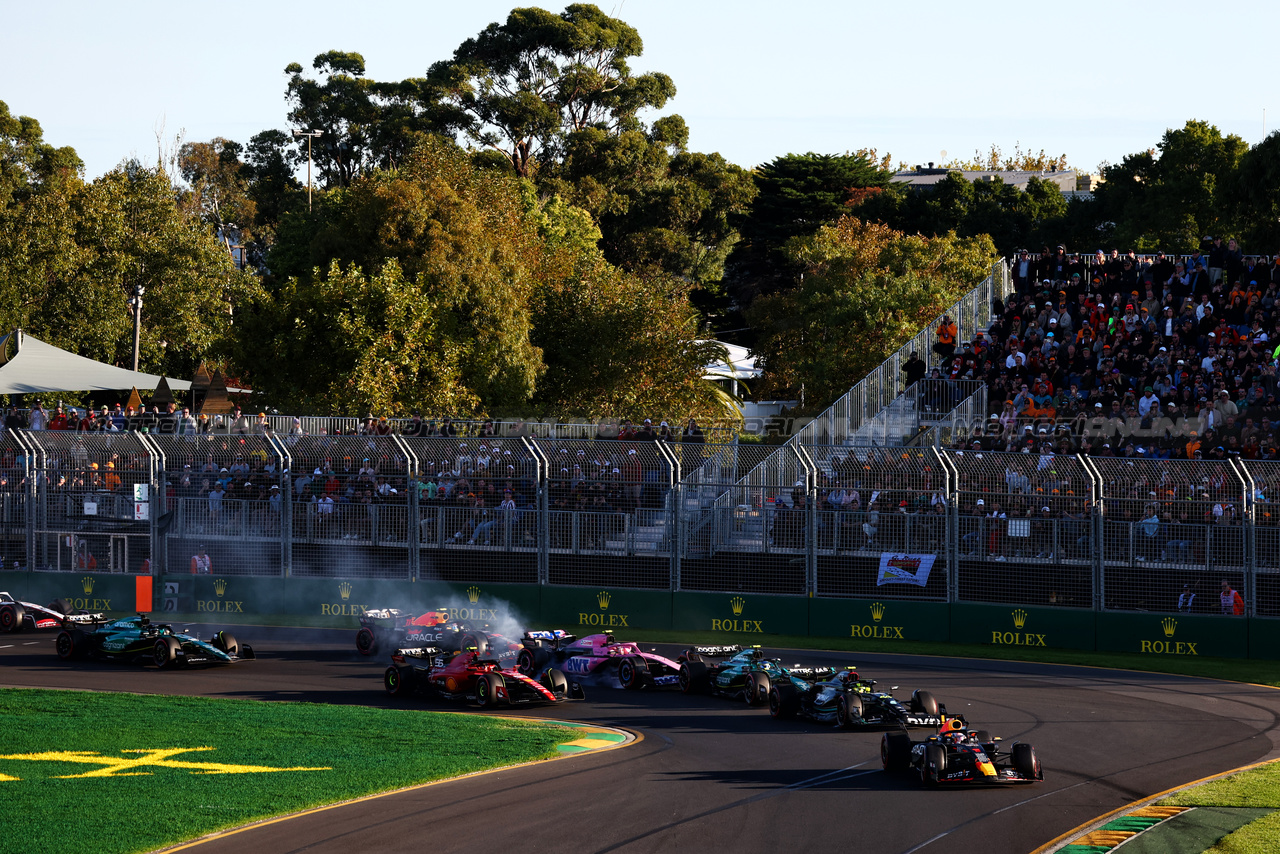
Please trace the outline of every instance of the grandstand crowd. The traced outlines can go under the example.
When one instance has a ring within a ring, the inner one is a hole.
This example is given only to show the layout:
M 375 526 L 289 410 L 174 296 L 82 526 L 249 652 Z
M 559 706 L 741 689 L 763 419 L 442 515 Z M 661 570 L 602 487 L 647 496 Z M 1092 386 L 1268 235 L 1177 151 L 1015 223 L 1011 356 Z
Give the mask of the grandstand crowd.
M 932 366 L 916 353 L 906 364 L 907 380 L 946 384 L 978 379 L 988 384 L 988 423 L 954 439 L 958 448 L 975 447 L 989 450 L 1079 452 L 1092 455 L 1184 459 L 1276 459 L 1280 443 L 1280 402 L 1276 376 L 1280 339 L 1280 257 L 1244 255 L 1235 240 L 1208 239 L 1209 250 L 1181 257 L 1100 251 L 1088 257 L 1068 253 L 1063 245 L 1040 253 L 1019 252 L 1012 265 L 1014 293 L 993 307 L 991 326 L 966 340 L 957 340 L 956 325 L 947 317 L 937 330 Z

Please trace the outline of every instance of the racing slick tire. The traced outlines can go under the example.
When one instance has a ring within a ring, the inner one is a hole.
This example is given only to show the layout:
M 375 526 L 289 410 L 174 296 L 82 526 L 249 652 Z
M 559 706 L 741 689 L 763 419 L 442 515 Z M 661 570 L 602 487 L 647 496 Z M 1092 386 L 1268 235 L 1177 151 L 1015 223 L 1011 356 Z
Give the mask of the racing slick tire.
M 552 655 L 540 639 L 533 648 L 527 647 L 521 649 L 517 656 L 516 669 L 525 675 L 531 677 L 548 666 L 552 659 Z
M 569 688 L 567 677 L 560 670 L 552 668 L 547 670 L 544 674 L 541 681 L 544 686 L 554 694 L 561 696 L 568 696 Z
M 61 630 L 55 641 L 55 650 L 60 660 L 69 660 L 82 657 L 85 651 L 86 642 L 84 633 L 80 629 Z
M 1020 774 L 1032 778 L 1039 777 L 1039 763 L 1032 745 L 1025 743 L 1015 743 L 1012 748 L 1012 766 Z
M 57 598 L 49 605 L 49 609 L 64 615 L 70 615 L 76 611 L 71 604 L 66 600 L 62 598 Z
M 678 675 L 678 680 L 682 692 L 688 694 L 705 693 L 709 686 L 709 677 L 707 665 L 700 660 L 692 657 L 682 663 Z
M 376 635 L 370 627 L 364 626 L 358 630 L 356 638 L 356 647 L 358 652 L 365 656 L 373 655 L 377 650 L 378 644 Z
M 384 672 L 384 687 L 388 695 L 399 698 L 408 695 L 411 690 L 412 681 L 409 670 L 403 670 L 392 665 Z
M 647 681 L 648 671 L 647 665 L 642 658 L 635 656 L 628 656 L 621 659 L 617 666 L 617 674 L 619 682 L 624 689 L 635 690 L 643 688 Z
M 794 718 L 799 710 L 800 698 L 794 687 L 788 683 L 774 683 L 771 688 L 768 695 L 769 710 L 772 717 L 776 719 Z
M 474 646 L 478 654 L 483 658 L 489 651 L 488 635 L 478 632 L 466 632 L 460 636 L 460 650 L 465 650 Z
M 234 636 L 230 633 L 224 630 L 215 634 L 212 640 L 212 644 L 217 648 L 229 655 L 235 656 L 239 654 L 240 650 L 240 645 Z
M 921 779 L 924 784 L 934 786 L 938 785 L 942 779 L 947 767 L 946 749 L 940 744 L 926 744 L 924 761 L 920 768 Z
M 886 732 L 882 738 L 881 751 L 882 767 L 887 772 L 897 772 L 905 770 L 909 767 L 911 751 L 911 739 L 905 732 Z
M 153 656 L 155 664 L 160 668 L 167 668 L 176 664 L 181 652 L 181 647 L 177 640 L 172 637 L 166 636 L 156 639 L 153 649 Z
M 488 672 L 480 675 L 477 680 L 475 690 L 475 698 L 477 705 L 483 708 L 492 708 L 498 704 L 500 695 L 498 690 L 505 685 L 502 677 L 499 673 Z
M 767 703 L 772 684 L 767 674 L 756 672 L 748 672 L 746 676 L 746 683 L 744 687 L 744 700 L 748 706 L 755 706 Z
M 24 608 L 19 604 L 15 602 L 0 606 L 0 633 L 18 632 L 23 629 L 26 617 Z
M 939 704 L 930 692 L 923 690 L 917 690 L 913 692 L 910 702 L 911 711 L 935 716 L 939 714 Z
M 863 716 L 863 705 L 861 697 L 852 693 L 845 693 L 838 696 L 836 702 L 836 717 L 837 725 L 842 728 L 849 728 L 862 722 Z

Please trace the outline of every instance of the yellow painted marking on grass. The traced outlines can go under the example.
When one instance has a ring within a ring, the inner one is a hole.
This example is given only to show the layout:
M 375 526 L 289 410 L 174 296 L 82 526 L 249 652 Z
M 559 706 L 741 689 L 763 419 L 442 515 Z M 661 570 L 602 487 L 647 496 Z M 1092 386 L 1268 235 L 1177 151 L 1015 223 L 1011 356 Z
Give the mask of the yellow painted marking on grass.
M 89 751 L 56 751 L 28 754 L 0 755 L 0 760 L 40 761 L 89 764 L 104 766 L 85 773 L 72 775 L 59 775 L 57 779 L 136 776 L 151 775 L 150 771 L 131 770 L 136 768 L 157 767 L 188 770 L 194 774 L 239 774 L 290 771 L 309 771 L 332 770 L 328 768 L 293 767 L 281 768 L 276 767 L 176 760 L 171 757 L 186 753 L 212 751 L 213 747 L 142 749 L 128 749 L 121 752 L 142 755 L 135 757 L 111 757 Z M 0 781 L 20 779 L 0 774 Z
M 0 773 L 0 782 L 9 781 L 16 781 L 20 780 L 20 778 Z

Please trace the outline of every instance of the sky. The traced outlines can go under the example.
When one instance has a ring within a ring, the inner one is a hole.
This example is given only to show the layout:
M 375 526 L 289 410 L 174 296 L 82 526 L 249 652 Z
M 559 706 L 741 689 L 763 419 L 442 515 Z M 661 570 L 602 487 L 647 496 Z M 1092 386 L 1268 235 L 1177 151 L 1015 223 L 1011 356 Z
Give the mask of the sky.
M 1165 131 L 1199 118 L 1254 145 L 1280 123 L 1272 33 L 1280 21 L 1280 3 L 1249 0 L 1226 7 L 1196 2 L 1079 1 L 1068 5 L 1002 2 L 878 4 L 813 0 L 710 2 L 695 0 L 605 0 L 600 7 L 638 29 L 646 48 L 632 70 L 667 72 L 679 93 L 658 115 L 679 113 L 690 127 L 690 147 L 750 168 L 788 153 L 840 153 L 869 147 L 908 165 L 966 157 L 988 149 L 1044 151 L 1085 172 L 1157 145 Z M 203 141 L 219 136 L 243 142 L 265 128 L 287 129 L 284 67 L 332 49 L 362 53 L 371 79 L 416 78 L 490 23 L 503 20 L 516 3 L 489 0 L 339 3 L 224 0 L 216 4 L 48 0 L 6 7 L 5 49 L 0 52 L 0 96 L 13 114 L 37 118 L 49 143 L 75 147 L 92 179 L 132 156 L 151 163 L 178 140 Z M 558 13 L 564 5 L 552 2 L 542 6 Z

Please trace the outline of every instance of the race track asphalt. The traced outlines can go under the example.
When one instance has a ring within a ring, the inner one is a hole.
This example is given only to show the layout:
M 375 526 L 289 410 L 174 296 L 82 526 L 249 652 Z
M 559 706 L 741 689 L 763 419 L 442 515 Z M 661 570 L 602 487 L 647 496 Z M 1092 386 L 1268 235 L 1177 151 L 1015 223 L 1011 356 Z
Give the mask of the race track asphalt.
M 967 852 L 1025 854 L 1048 840 L 1117 807 L 1174 786 L 1280 754 L 1280 690 L 1164 675 L 985 660 L 768 650 L 769 656 L 811 665 L 855 663 L 882 688 L 927 689 L 971 723 L 1005 739 L 1032 742 L 1044 767 L 1044 783 L 991 789 L 929 790 L 880 770 L 879 733 L 843 731 L 805 721 L 774 722 L 765 710 L 718 698 L 588 687 L 587 701 L 515 713 L 587 721 L 633 730 L 644 738 L 633 746 L 454 781 L 289 819 L 206 841 L 191 849 L 199 854 L 238 854 L 245 850 L 311 853 L 456 851 L 635 852 L 731 851 L 744 854 L 855 849 L 880 854 Z M 56 660 L 52 633 L 0 635 L 0 685 L 388 706 L 396 703 L 382 691 L 383 657 L 363 658 L 353 650 L 354 633 L 245 628 L 235 632 L 259 651 L 259 660 L 228 667 L 181 671 Z M 413 699 L 423 709 L 458 708 Z

